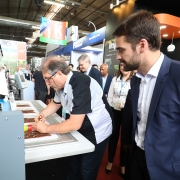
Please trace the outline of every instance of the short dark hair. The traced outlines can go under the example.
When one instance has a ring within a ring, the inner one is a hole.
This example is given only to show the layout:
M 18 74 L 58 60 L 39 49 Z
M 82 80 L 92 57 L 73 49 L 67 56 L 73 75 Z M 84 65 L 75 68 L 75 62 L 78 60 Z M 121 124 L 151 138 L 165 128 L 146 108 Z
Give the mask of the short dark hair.
M 145 10 L 140 10 L 136 12 L 127 17 L 119 26 L 115 31 L 113 34 L 114 35 L 118 37 L 123 36 L 125 37 L 126 41 L 130 43 L 131 45 L 133 50 L 135 50 L 135 48 L 138 43 L 141 39 L 146 39 L 149 45 L 149 49 L 153 51 L 159 50 L 161 45 L 160 25 L 160 24 L 156 18 L 152 13 Z
M 91 65 L 94 67 L 97 66 L 98 68 L 98 65 L 96 64 Z
M 70 62 L 68 66 L 72 66 L 73 69 L 74 65 L 71 63 Z

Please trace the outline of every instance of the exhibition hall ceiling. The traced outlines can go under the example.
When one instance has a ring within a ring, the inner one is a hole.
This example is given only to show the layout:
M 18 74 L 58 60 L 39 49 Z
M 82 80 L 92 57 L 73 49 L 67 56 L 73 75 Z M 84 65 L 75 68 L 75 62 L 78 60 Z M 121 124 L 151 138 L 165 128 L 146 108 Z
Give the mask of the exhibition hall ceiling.
M 0 0 L 0 39 L 19 41 L 21 41 L 29 43 L 29 40 L 25 39 L 27 37 L 32 37 L 33 33 L 38 31 L 32 28 L 33 25 L 40 25 L 40 17 L 46 17 L 53 16 L 51 20 L 60 21 L 68 21 L 68 27 L 74 25 L 78 26 L 79 32 L 79 37 L 85 36 L 86 34 L 94 31 L 94 27 L 91 23 L 89 27 L 86 26 L 86 22 L 89 21 L 93 22 L 97 30 L 105 26 L 106 26 L 107 16 L 110 9 L 110 3 L 116 4 L 116 0 L 55 0 L 63 2 L 65 6 L 62 8 L 58 8 L 54 5 L 47 4 L 41 0 Z M 40 42 L 38 36 L 32 44 L 27 50 L 27 55 L 28 59 L 35 56 L 38 57 L 44 57 L 45 55 L 46 43 Z M 177 1 L 179 4 L 180 0 L 137 0 L 135 1 L 140 2 L 156 4 L 158 9 L 160 6 L 166 7 L 166 5 L 169 9 L 174 7 L 174 11 L 178 6 Z M 38 7 L 36 2 L 42 4 Z
M 53 9 L 53 5 L 47 4 L 42 2 L 41 6 L 37 7 L 35 0 L 0 0 L 0 39 L 12 40 L 19 41 L 23 41 L 28 43 L 27 37 L 31 37 L 36 30 L 31 28 L 33 27 L 26 24 L 22 24 L 18 22 L 31 22 L 32 25 L 40 24 L 40 17 L 44 17 L 48 15 L 53 16 L 52 20 L 59 21 L 68 21 L 68 27 L 74 25 L 78 26 L 79 32 L 79 37 L 85 36 L 89 31 L 89 33 L 94 31 L 94 27 L 91 23 L 89 27 L 86 26 L 86 22 L 90 21 L 94 23 L 97 29 L 106 26 L 107 15 L 110 8 L 110 4 L 113 0 L 71 0 L 73 1 L 66 0 L 64 1 L 70 2 L 66 6 L 62 8 L 58 11 L 57 9 Z M 45 57 L 45 53 L 46 43 L 39 42 L 39 38 L 37 38 L 32 45 L 33 46 L 28 48 L 27 53 L 28 58 L 36 56 L 41 57 Z M 36 1 L 40 2 L 43 0 L 38 0 Z M 11 22 L 4 20 L 12 20 Z

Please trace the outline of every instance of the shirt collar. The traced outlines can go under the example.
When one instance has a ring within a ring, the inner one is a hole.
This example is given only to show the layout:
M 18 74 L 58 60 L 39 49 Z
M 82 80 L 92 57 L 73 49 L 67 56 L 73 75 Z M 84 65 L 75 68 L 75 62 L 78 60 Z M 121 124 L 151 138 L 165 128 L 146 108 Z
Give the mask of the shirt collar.
M 89 73 L 92 67 L 92 65 L 90 65 L 86 72 L 86 75 L 89 75 Z
M 164 54 L 162 52 L 161 54 L 157 61 L 156 62 L 151 68 L 146 75 L 146 76 L 150 76 L 148 75 L 152 76 L 157 77 L 161 66 L 164 58 Z M 137 72 L 135 75 L 139 78 L 144 78 L 144 77 L 141 72 Z
M 104 78 L 102 75 L 102 78 L 107 79 L 108 75 L 108 73 Z
M 67 77 L 63 91 L 63 93 L 66 93 L 67 94 L 68 89 L 68 85 L 71 78 L 73 74 L 71 70 L 68 75 L 67 76 Z

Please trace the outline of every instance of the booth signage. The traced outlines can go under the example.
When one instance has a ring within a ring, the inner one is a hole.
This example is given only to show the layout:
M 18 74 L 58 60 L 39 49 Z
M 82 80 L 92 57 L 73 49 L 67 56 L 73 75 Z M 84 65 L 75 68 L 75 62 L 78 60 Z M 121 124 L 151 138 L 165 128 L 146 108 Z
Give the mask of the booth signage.
M 73 49 L 76 50 L 80 49 L 89 45 L 102 41 L 104 38 L 105 40 L 105 27 L 104 27 L 100 29 L 94 32 L 93 32 L 86 36 L 81 38 L 81 39 L 78 40 L 73 43 Z
M 73 49 L 75 49 L 81 47 L 83 44 L 84 37 L 78 40 L 73 43 Z
M 67 30 L 68 22 L 55 21 L 42 17 L 41 17 L 40 34 L 40 41 L 42 42 L 61 45 L 66 45 L 67 41 L 66 42 L 67 36 Z
M 62 55 L 70 54 L 71 51 L 75 50 L 75 51 L 77 50 L 82 51 L 82 47 L 83 48 L 102 41 L 105 39 L 105 28 L 107 27 L 104 27 L 100 29 L 94 32 L 93 32 L 86 36 L 81 38 L 74 42 L 64 47 L 59 47 L 59 49 L 55 49 L 55 50 L 48 53 L 47 56 L 49 56 L 53 54 L 58 55 L 64 54 Z

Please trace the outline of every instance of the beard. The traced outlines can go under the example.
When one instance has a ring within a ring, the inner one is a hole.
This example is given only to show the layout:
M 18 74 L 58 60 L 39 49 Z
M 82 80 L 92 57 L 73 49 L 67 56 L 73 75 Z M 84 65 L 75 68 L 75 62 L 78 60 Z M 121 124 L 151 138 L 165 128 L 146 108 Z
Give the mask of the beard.
M 135 51 L 133 55 L 134 56 L 132 56 L 128 62 L 127 63 L 124 59 L 120 59 L 120 64 L 124 67 L 124 71 L 130 71 L 137 70 L 139 68 L 140 64 L 140 57 Z

